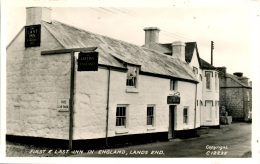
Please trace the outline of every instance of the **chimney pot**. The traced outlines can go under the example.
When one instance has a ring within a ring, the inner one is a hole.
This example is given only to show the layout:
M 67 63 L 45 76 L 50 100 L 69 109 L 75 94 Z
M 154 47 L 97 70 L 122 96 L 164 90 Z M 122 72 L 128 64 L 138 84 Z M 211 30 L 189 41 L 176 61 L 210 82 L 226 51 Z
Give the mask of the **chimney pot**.
M 243 77 L 243 73 L 241 72 L 236 72 L 232 74 L 235 75 L 238 77 Z

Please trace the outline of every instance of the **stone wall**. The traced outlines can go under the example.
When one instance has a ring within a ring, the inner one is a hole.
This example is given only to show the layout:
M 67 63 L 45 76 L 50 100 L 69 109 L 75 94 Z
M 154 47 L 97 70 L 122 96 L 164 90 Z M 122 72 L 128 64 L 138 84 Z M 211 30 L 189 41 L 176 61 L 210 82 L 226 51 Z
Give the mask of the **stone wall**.
M 232 116 L 233 120 L 236 121 L 242 121 L 244 118 L 244 93 L 243 88 L 222 88 L 221 95 L 225 94 L 226 97 L 225 98 L 221 98 L 221 106 L 224 105 L 228 114 L 228 115 Z
M 226 110 L 228 111 L 228 115 L 232 116 L 233 120 L 236 121 L 247 121 L 251 120 L 249 111 L 252 110 L 252 89 L 250 88 L 245 88 L 243 87 L 232 79 L 230 78 L 221 78 L 220 80 L 222 85 L 220 87 L 220 106 L 225 106 Z M 230 88 L 225 88 L 228 87 Z
M 70 78 L 70 54 L 49 55 L 45 56 L 41 55 L 39 51 L 59 49 L 62 48 L 61 46 L 43 26 L 41 26 L 42 31 L 41 46 L 37 47 L 25 48 L 24 43 L 24 28 L 16 37 L 7 48 L 7 72 L 6 117 L 6 133 L 10 135 L 29 136 L 64 139 L 68 139 L 69 115 L 68 113 L 58 112 L 57 106 L 58 98 L 69 98 Z

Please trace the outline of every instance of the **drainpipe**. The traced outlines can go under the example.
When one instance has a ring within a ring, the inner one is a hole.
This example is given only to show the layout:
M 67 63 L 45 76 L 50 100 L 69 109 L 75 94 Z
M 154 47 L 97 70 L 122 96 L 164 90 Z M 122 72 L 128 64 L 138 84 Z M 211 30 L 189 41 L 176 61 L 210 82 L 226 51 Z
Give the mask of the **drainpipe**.
M 111 70 L 109 65 L 108 67 L 108 84 L 107 99 L 107 106 L 106 111 L 107 109 L 106 120 L 106 146 L 108 146 L 108 125 L 109 111 L 109 100 L 110 86 L 110 72 Z
M 197 84 L 196 84 L 195 97 L 195 112 L 194 125 L 194 129 L 196 129 L 196 110 L 197 102 L 196 104 L 197 100 Z

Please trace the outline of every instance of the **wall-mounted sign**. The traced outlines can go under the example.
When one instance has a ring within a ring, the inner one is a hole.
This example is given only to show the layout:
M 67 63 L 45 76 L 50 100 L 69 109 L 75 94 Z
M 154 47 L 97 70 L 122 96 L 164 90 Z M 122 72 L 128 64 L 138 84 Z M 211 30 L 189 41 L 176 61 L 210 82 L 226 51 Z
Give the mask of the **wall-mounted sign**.
M 98 71 L 98 52 L 86 52 L 82 53 L 83 52 L 79 53 L 78 58 L 78 69 L 76 70 L 81 71 Z
M 61 111 L 69 111 L 69 99 L 59 99 L 58 102 L 58 110 Z
M 30 26 L 25 26 L 25 47 L 31 47 L 40 46 L 41 34 L 41 25 L 32 25 Z
M 167 96 L 167 104 L 180 104 L 180 97 L 178 96 Z

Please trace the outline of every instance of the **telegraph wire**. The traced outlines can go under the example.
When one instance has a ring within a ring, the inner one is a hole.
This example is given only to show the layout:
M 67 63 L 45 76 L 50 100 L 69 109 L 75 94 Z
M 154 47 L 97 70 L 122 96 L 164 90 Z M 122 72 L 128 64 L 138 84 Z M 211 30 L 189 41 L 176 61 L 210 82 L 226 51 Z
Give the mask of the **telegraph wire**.
M 190 39 L 188 36 L 184 36 L 186 35 L 178 32 L 175 32 L 175 33 L 171 33 L 173 36 L 174 35 L 184 38 L 191 40 L 195 40 L 194 39 Z M 205 43 L 203 44 L 209 45 L 208 42 L 207 44 L 205 40 L 197 39 L 196 38 L 197 42 Z M 138 16 L 143 19 L 144 17 L 146 20 L 146 22 L 148 18 L 146 17 Z M 128 10 L 128 9 L 122 8 L 125 10 L 129 12 L 132 12 Z M 169 32 L 164 30 L 161 30 L 166 32 L 169 33 L 171 32 Z M 123 13 L 126 13 L 124 12 L 120 11 Z M 178 34 L 174 34 L 176 33 L 177 33 Z
M 129 12 L 126 12 L 116 8 L 111 8 L 109 9 L 101 7 L 98 7 L 98 9 L 91 7 L 90 7 L 91 9 L 104 14 L 114 15 L 119 16 L 119 15 L 125 17 L 123 18 L 127 18 L 126 20 L 124 19 L 124 21 L 126 21 L 130 23 L 136 23 L 143 28 L 145 22 L 146 25 L 148 20 L 144 20 L 142 17 L 141 19 L 136 16 L 132 14 L 129 14 Z M 205 47 L 210 48 L 210 44 L 208 44 L 204 41 L 202 41 L 198 39 L 192 39 L 188 37 L 172 33 L 173 32 L 164 31 L 166 30 L 161 30 L 162 34 L 163 35 L 172 38 L 176 39 L 177 38 L 181 38 L 190 41 L 196 42 L 200 44 L 200 46 L 204 46 Z M 131 19 L 127 19 L 130 17 L 132 17 Z M 140 21 L 144 23 L 140 24 Z M 120 15 L 122 13 L 125 15 Z M 138 21 L 138 22 L 135 21 L 139 20 Z M 112 11 L 110 10 L 113 9 Z M 134 17 L 136 18 L 133 18 Z

